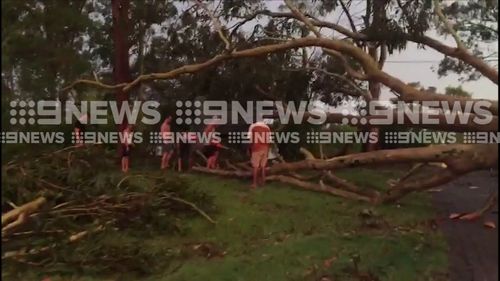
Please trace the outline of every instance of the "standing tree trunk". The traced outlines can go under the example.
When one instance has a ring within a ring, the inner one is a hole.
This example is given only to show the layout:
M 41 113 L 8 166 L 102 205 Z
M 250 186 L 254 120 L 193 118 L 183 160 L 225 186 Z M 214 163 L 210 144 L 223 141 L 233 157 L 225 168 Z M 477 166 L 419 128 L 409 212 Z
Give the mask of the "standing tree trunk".
M 128 31 L 129 15 L 129 0 L 112 0 L 113 31 L 112 35 L 114 47 L 113 73 L 113 77 L 115 84 L 130 82 L 131 78 L 130 74 L 129 57 Z M 128 94 L 121 89 L 117 89 L 116 92 L 116 99 L 119 110 L 124 102 L 128 100 Z M 118 129 L 121 131 L 129 124 L 125 114 L 125 117 L 119 125 L 118 123 Z
M 383 46 L 379 48 L 381 53 L 379 59 L 378 52 L 378 47 L 369 47 L 369 54 L 375 61 L 379 60 L 379 68 L 382 69 L 384 57 L 385 48 Z M 373 100 L 378 101 L 380 97 L 381 91 L 381 85 L 379 82 L 369 81 L 369 90 Z M 376 150 L 380 148 L 379 142 L 381 137 L 379 135 L 378 141 L 373 143 L 367 143 L 365 151 L 372 151 Z M 373 133 L 379 134 L 380 132 L 379 128 L 375 127 L 370 127 L 368 131 Z
M 130 82 L 131 78 L 130 73 L 129 58 L 128 29 L 130 0 L 111 0 L 112 9 L 113 27 L 112 36 L 114 47 L 113 74 L 113 79 L 115 84 Z M 117 107 L 120 111 L 124 102 L 128 100 L 128 94 L 121 89 L 117 89 L 115 94 L 116 96 Z M 128 121 L 125 113 L 123 120 L 117 126 L 119 132 L 123 131 L 128 125 Z M 121 153 L 122 146 L 119 143 L 118 148 L 118 153 Z
M 374 0 L 373 5 L 372 24 L 371 22 L 370 28 L 376 32 L 376 33 L 383 32 L 383 23 L 386 18 L 386 14 L 385 7 L 389 1 L 385 0 Z M 378 62 L 378 68 L 382 69 L 384 64 L 387 53 L 386 47 L 384 43 L 379 43 L 381 44 L 368 45 L 368 54 L 372 57 L 374 61 Z M 369 81 L 369 90 L 373 100 L 375 101 L 379 100 L 381 91 L 381 86 L 380 82 L 376 81 Z M 373 151 L 379 149 L 379 141 L 373 143 L 367 143 L 364 147 L 364 151 Z M 367 131 L 372 132 L 379 134 L 379 129 L 374 127 L 370 127 Z M 367 15 L 367 21 L 369 21 L 369 15 Z M 379 138 L 380 141 L 380 135 Z

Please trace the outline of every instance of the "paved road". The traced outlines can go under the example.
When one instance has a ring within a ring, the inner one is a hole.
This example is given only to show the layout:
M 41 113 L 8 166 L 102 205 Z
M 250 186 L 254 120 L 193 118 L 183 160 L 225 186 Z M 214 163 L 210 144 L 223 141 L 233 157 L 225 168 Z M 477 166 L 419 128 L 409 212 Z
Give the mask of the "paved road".
M 444 219 L 439 222 L 439 226 L 446 236 L 450 247 L 450 281 L 498 281 L 498 229 L 491 229 L 483 226 L 484 220 L 493 221 L 498 226 L 498 204 L 494 209 L 490 212 L 481 220 L 474 222 Z M 498 188 L 498 172 L 491 173 L 488 171 L 478 171 L 462 177 L 442 187 L 442 191 L 434 193 L 433 200 L 437 210 L 439 217 L 446 217 L 451 213 L 459 213 L 472 211 L 480 208 L 487 198 L 490 193 Z M 470 186 L 480 187 L 472 190 Z

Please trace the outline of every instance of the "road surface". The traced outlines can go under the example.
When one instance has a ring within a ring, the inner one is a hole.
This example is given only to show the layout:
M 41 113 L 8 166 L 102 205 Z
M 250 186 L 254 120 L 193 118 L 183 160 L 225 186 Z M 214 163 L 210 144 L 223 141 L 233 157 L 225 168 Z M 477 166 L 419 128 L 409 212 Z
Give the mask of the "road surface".
M 498 281 L 498 229 L 487 228 L 482 224 L 486 221 L 492 221 L 498 226 L 498 203 L 484 218 L 474 222 L 447 219 L 439 220 L 438 225 L 447 238 L 450 249 L 450 281 Z M 442 191 L 433 193 L 433 201 L 439 216 L 447 218 L 451 213 L 463 213 L 475 210 L 483 206 L 487 199 L 489 194 L 498 189 L 498 171 L 478 171 L 464 176 L 441 187 Z

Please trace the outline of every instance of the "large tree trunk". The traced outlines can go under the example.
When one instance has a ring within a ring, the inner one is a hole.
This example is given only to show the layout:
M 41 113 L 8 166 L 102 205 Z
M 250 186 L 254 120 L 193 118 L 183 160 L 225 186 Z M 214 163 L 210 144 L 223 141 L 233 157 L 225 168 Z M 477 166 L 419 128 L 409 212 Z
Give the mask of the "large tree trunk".
M 112 36 L 114 45 L 113 76 L 115 84 L 119 84 L 125 82 L 130 82 L 131 80 L 129 62 L 129 46 L 128 39 L 129 7 L 130 5 L 129 0 L 111 0 L 112 6 L 113 28 Z M 116 91 L 116 99 L 118 108 L 121 109 L 123 102 L 128 100 L 128 94 L 119 87 Z M 125 114 L 123 121 L 118 125 L 118 130 L 121 131 L 129 124 Z
M 131 81 L 129 61 L 128 27 L 129 18 L 128 17 L 130 0 L 111 0 L 112 7 L 113 27 L 112 35 L 114 47 L 113 73 L 113 77 L 115 84 L 118 84 Z M 121 110 L 124 101 L 128 101 L 128 93 L 121 88 L 117 88 L 115 94 L 116 96 L 117 108 Z M 117 126 L 118 131 L 121 132 L 128 126 L 128 121 L 125 113 L 123 120 Z M 118 144 L 117 150 L 119 155 L 122 153 L 122 145 Z
M 328 170 L 370 165 L 397 164 L 401 163 L 424 162 L 441 162 L 446 163 L 448 167 L 458 174 L 461 172 L 467 172 L 472 169 L 477 170 L 496 167 L 498 163 L 498 144 L 451 144 L 449 145 L 438 145 L 425 147 L 375 151 L 355 154 L 332 158 L 327 160 L 309 159 L 291 163 L 283 163 L 277 164 L 269 168 L 269 174 L 271 175 L 288 172 L 311 170 Z
M 370 28 L 376 32 L 381 32 L 382 27 L 386 19 L 386 12 L 385 7 L 389 1 L 385 0 L 375 0 L 373 3 L 373 19 Z M 385 60 L 387 53 L 386 47 L 383 43 L 379 44 L 375 45 L 370 45 L 369 43 L 368 53 L 373 60 L 378 63 L 379 70 L 382 70 Z M 372 97 L 372 100 L 377 101 L 379 100 L 381 91 L 381 83 L 378 81 L 369 81 L 369 90 Z M 367 143 L 365 147 L 365 151 L 373 151 L 379 149 L 379 141 L 372 143 Z M 370 127 L 369 132 L 379 133 L 379 129 L 375 127 Z
M 478 144 L 474 145 L 462 144 L 454 145 L 440 145 L 424 147 L 389 150 L 380 150 L 337 157 L 325 160 L 316 158 L 310 153 L 305 150 L 301 150 L 306 156 L 305 160 L 294 162 L 284 162 L 271 166 L 268 170 L 267 179 L 278 181 L 303 188 L 308 190 L 319 191 L 346 198 L 377 203 L 390 203 L 398 200 L 410 193 L 424 190 L 447 183 L 464 174 L 477 170 L 498 167 L 498 144 Z M 345 180 L 333 175 L 328 171 L 361 166 L 380 166 L 386 164 L 400 164 L 402 163 L 440 163 L 441 168 L 433 175 L 419 179 L 408 181 L 407 178 L 414 172 L 414 168 L 394 185 L 390 184 L 389 188 L 381 193 L 373 190 L 364 190 Z M 246 170 L 214 170 L 201 167 L 194 167 L 193 170 L 217 175 L 244 178 L 249 178 L 253 175 L 251 171 Z M 297 171 L 318 170 L 323 173 L 319 184 L 308 181 L 317 178 L 296 174 Z M 335 187 L 331 187 L 324 184 L 323 179 L 333 183 Z
M 372 97 L 372 100 L 377 101 L 379 100 L 381 91 L 381 86 L 379 82 L 377 81 L 369 81 L 369 90 Z M 368 151 L 372 151 L 376 150 L 379 146 L 379 141 L 372 143 L 366 143 L 363 150 L 366 152 Z M 374 46 L 373 47 L 369 47 L 368 51 L 370 56 L 376 61 L 378 60 L 378 50 L 377 52 L 378 47 Z M 369 127 L 367 131 L 370 132 L 379 133 L 379 129 L 375 127 Z M 380 70 L 381 68 L 381 64 L 379 64 Z

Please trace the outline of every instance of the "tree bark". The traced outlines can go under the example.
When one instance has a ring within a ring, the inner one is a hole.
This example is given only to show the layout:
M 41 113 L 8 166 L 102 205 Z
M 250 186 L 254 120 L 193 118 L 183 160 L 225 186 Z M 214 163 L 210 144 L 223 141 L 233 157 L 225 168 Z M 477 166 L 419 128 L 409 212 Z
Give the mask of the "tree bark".
M 381 90 L 381 86 L 379 82 L 377 81 L 369 81 L 369 85 L 368 86 L 372 99 L 373 100 L 378 101 L 380 96 Z M 366 143 L 364 146 L 364 151 L 372 151 L 377 150 L 379 142 L 378 140 L 377 142 L 373 143 Z M 373 46 L 368 48 L 369 55 L 376 61 L 378 60 L 378 54 L 377 47 Z M 376 133 L 378 134 L 379 133 L 379 129 L 375 127 L 369 127 L 367 131 Z M 381 70 L 380 64 L 379 62 L 379 66 Z
M 475 56 L 468 50 L 448 46 L 433 38 L 424 35 L 422 36 L 417 36 L 409 34 L 402 34 L 406 40 L 419 44 L 425 45 L 443 54 L 463 61 L 473 67 L 494 83 L 498 85 L 498 70 L 495 68 L 489 65 L 483 60 Z M 354 31 L 335 23 L 316 19 L 310 19 L 312 24 L 318 27 L 324 27 L 332 29 L 356 41 L 383 41 L 385 36 L 372 36 L 367 34 Z M 244 21 L 248 21 L 254 18 L 258 15 L 266 15 L 272 17 L 282 17 L 299 19 L 295 14 L 284 12 L 273 12 L 266 10 L 260 10 L 249 16 Z
M 113 79 L 115 84 L 126 83 L 130 82 L 131 80 L 129 61 L 129 48 L 130 48 L 128 40 L 129 28 L 129 14 L 130 0 L 111 0 L 112 9 L 113 27 L 112 36 L 114 47 L 113 74 Z M 124 102 L 128 100 L 128 94 L 121 88 L 117 88 L 115 93 L 118 109 L 120 110 Z M 125 114 L 124 118 L 120 124 L 118 124 L 118 130 L 122 131 L 128 126 L 128 121 Z
M 2 214 L 2 226 L 4 226 L 16 218 L 21 214 L 23 213 L 27 213 L 28 215 L 39 209 L 41 205 L 42 205 L 46 202 L 46 198 L 44 197 L 40 197 L 38 198 L 25 204 L 7 212 L 8 213 Z
M 269 168 L 269 174 L 276 174 L 304 170 L 327 170 L 354 167 L 376 164 L 392 164 L 418 162 L 443 162 L 452 170 L 458 174 L 463 171 L 469 172 L 474 165 L 474 170 L 490 168 L 498 165 L 498 159 L 497 155 L 498 149 L 498 144 L 452 144 L 448 145 L 440 145 L 416 148 L 412 148 L 388 150 L 382 150 L 348 155 L 325 160 L 306 160 L 290 163 L 283 163 L 277 164 Z
M 484 108 L 479 112 L 475 112 L 478 108 L 475 107 L 475 103 L 486 101 L 482 100 L 449 96 L 440 94 L 421 91 L 405 83 L 399 79 L 380 70 L 376 61 L 375 61 L 361 49 L 353 45 L 341 40 L 335 40 L 323 38 L 317 38 L 305 37 L 278 44 L 266 45 L 244 50 L 218 55 L 204 62 L 195 64 L 187 65 L 162 73 L 154 73 L 141 75 L 129 83 L 121 83 L 113 85 L 106 85 L 95 81 L 82 79 L 75 81 L 63 89 L 63 91 L 70 89 L 76 85 L 83 83 L 110 89 L 122 89 L 126 92 L 146 81 L 161 79 L 172 79 L 184 74 L 195 73 L 216 65 L 228 60 L 249 57 L 256 57 L 291 49 L 315 46 L 333 50 L 354 58 L 361 64 L 365 72 L 364 77 L 371 81 L 377 81 L 388 87 L 399 94 L 399 99 L 406 102 L 423 101 L 438 101 L 448 104 L 449 108 L 453 108 L 454 103 L 458 102 L 463 108 L 468 101 L 472 103 L 472 111 L 480 114 L 484 114 Z M 488 108 L 493 115 L 498 115 L 498 101 L 487 101 L 491 104 Z

